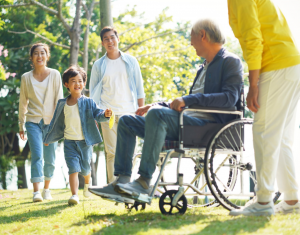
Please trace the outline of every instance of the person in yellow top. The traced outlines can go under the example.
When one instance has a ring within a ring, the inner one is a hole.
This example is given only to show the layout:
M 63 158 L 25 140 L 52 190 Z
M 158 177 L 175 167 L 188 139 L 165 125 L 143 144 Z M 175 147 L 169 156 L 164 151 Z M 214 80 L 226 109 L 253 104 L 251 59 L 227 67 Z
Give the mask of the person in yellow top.
M 294 132 L 296 128 L 296 108 L 300 93 L 300 53 L 296 46 L 292 35 L 284 16 L 278 7 L 270 0 L 228 0 L 229 23 L 242 48 L 244 58 L 248 65 L 249 69 L 249 79 L 250 85 L 247 100 L 247 105 L 250 110 L 254 112 L 253 137 L 256 165 L 257 187 L 256 192 L 257 198 L 255 203 L 241 209 L 231 211 L 229 215 L 270 215 L 279 212 L 287 213 L 294 212 L 300 213 L 300 204 L 298 201 L 298 186 L 295 177 L 295 173 L 292 149 Z M 272 194 L 274 191 L 274 185 L 276 176 L 278 185 L 279 191 L 284 193 L 284 200 L 274 207 L 272 200 Z

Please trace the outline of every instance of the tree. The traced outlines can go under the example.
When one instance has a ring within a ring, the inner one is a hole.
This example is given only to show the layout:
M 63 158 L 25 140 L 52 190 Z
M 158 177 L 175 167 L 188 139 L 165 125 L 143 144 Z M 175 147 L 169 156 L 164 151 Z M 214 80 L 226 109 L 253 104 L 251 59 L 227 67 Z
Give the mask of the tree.
M 3 50 L 3 46 L 0 44 L 0 106 L 1 106 L 0 123 L 0 181 L 4 189 L 8 188 L 7 187 L 7 172 L 17 165 L 20 174 L 19 175 L 18 185 L 20 186 L 27 187 L 25 169 L 22 168 L 21 163 L 27 157 L 28 153 L 28 147 L 24 148 L 21 155 L 20 152 L 18 138 L 16 134 L 18 131 L 18 113 L 14 111 L 18 109 L 18 96 L 19 92 L 20 80 L 15 77 L 17 73 L 6 72 L 8 69 L 8 67 L 4 65 L 5 61 L 15 59 L 8 55 L 7 49 Z M 27 150 L 27 156 L 25 154 Z M 22 174 L 22 169 L 24 171 Z

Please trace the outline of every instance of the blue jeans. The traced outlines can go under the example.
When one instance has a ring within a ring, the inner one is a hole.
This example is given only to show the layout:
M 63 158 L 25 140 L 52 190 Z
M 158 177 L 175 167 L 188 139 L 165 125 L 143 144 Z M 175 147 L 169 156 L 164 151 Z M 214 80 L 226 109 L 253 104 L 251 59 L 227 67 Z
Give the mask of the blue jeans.
M 86 144 L 85 140 L 69 140 L 65 139 L 64 142 L 64 150 L 65 160 L 69 170 L 69 175 L 78 172 L 82 175 L 85 176 L 90 174 L 91 170 L 90 164 L 92 157 L 93 147 Z
M 53 143 L 48 146 L 43 146 L 43 138 L 45 134 L 45 128 L 49 125 L 44 125 L 43 119 L 39 122 L 41 123 L 26 122 L 25 125 L 31 153 L 31 183 L 42 182 L 45 180 L 51 180 L 55 167 L 55 151 L 57 146 L 57 142 Z M 43 164 L 43 158 L 44 160 L 44 167 Z
M 165 140 L 171 140 L 176 141 L 179 137 L 179 114 L 178 112 L 168 108 L 160 106 L 155 106 L 150 109 L 145 117 L 134 115 L 125 115 L 120 118 L 118 126 L 117 137 L 117 143 L 115 159 L 115 175 L 124 175 L 131 176 L 132 162 L 136 141 L 136 136 L 144 139 L 144 145 L 143 145 L 141 161 L 138 173 L 143 177 L 151 179 L 156 167 L 157 162 Z M 184 115 L 184 125 L 202 126 L 213 121 L 205 120 L 191 117 Z

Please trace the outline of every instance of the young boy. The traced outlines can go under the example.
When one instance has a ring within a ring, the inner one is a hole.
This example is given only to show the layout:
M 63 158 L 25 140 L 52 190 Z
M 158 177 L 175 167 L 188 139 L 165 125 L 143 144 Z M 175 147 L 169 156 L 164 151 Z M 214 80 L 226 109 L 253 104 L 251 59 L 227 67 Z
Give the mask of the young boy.
M 88 190 L 91 172 L 90 164 L 92 156 L 92 146 L 103 141 L 94 120 L 101 122 L 108 121 L 112 114 L 110 109 L 103 110 L 99 108 L 93 100 L 82 95 L 82 91 L 86 84 L 86 80 L 87 76 L 85 71 L 81 67 L 71 66 L 63 74 L 62 78 L 64 86 L 69 90 L 70 94 L 67 98 L 59 100 L 53 117 L 46 133 L 44 140 L 45 145 L 52 143 L 59 140 L 64 137 L 64 148 L 65 160 L 69 170 L 69 179 L 72 195 L 68 202 L 69 205 L 75 205 L 79 203 L 78 190 L 78 172 L 85 178 L 85 184 L 83 194 L 85 197 L 89 197 L 90 193 Z

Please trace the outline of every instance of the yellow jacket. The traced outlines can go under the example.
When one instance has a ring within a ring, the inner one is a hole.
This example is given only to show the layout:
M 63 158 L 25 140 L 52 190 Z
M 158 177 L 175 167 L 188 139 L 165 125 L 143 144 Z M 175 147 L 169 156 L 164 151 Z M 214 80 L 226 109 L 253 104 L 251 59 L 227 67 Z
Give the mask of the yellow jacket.
M 250 70 L 254 70 L 261 69 L 261 73 L 285 68 L 300 64 L 300 55 L 299 51 L 295 45 L 293 37 L 284 16 L 278 7 L 270 0 L 228 0 L 228 5 L 229 23 L 235 35 L 238 39 L 242 47 L 244 59 L 247 63 Z

